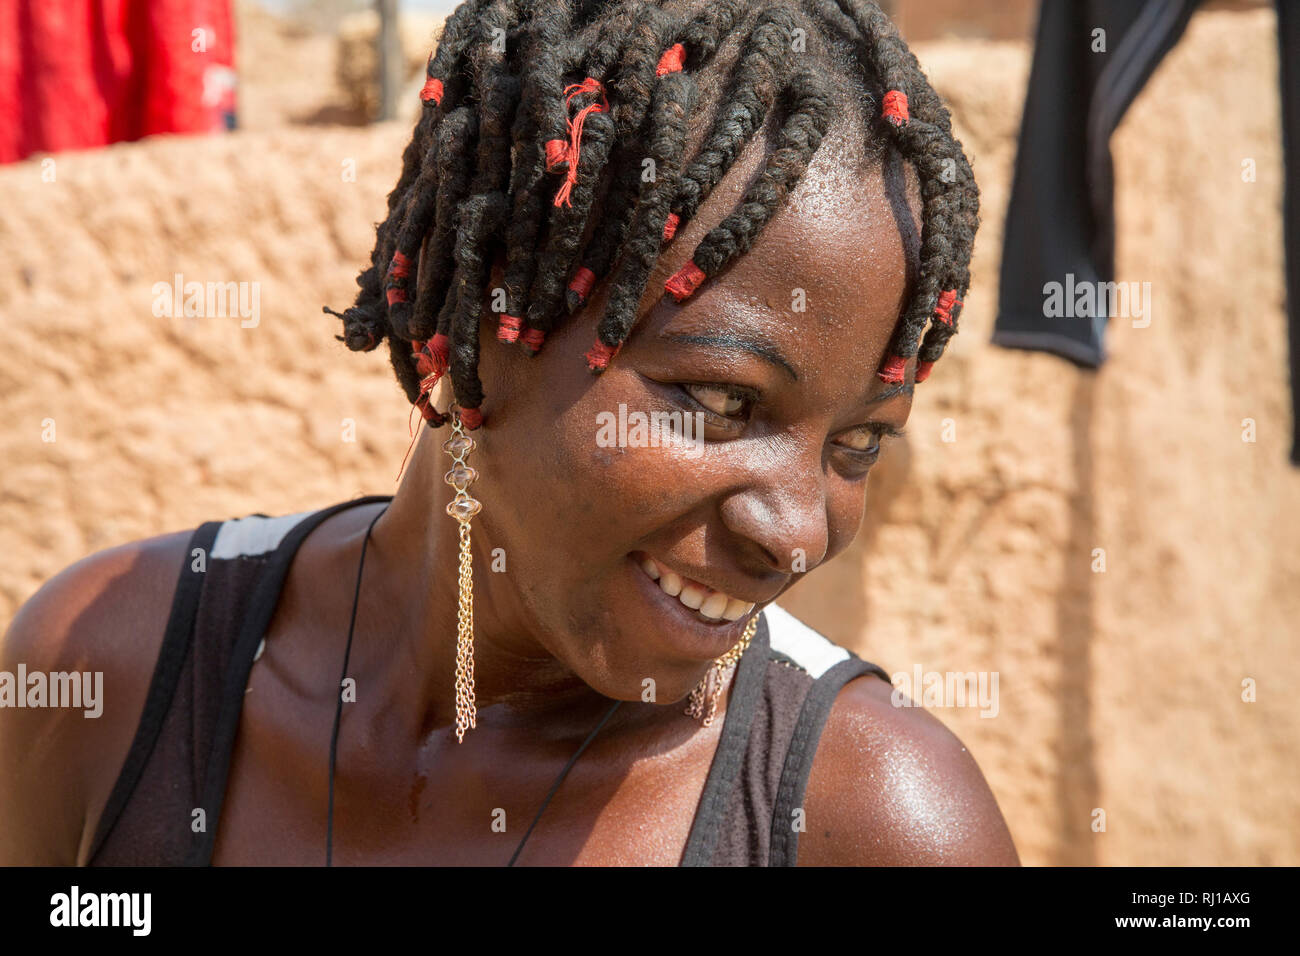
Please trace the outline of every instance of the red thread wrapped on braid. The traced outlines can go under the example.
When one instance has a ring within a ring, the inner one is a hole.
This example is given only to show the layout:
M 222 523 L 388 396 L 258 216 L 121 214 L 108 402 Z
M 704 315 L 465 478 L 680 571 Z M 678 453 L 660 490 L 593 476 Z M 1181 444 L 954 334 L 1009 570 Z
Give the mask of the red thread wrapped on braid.
M 685 57 L 685 49 L 683 43 L 675 43 L 663 53 L 656 66 L 656 77 L 661 77 L 670 73 L 682 71 Z
M 673 296 L 676 301 L 680 303 L 690 296 L 708 276 L 697 266 L 693 260 L 689 260 L 675 274 L 665 281 L 665 290 Z
M 953 324 L 952 310 L 962 304 L 957 298 L 956 290 L 947 290 L 940 293 L 934 312 L 935 317 L 944 324 L 949 326 Z
M 444 86 L 442 80 L 430 77 L 426 81 L 420 93 L 420 98 L 425 104 L 431 100 L 437 105 L 439 105 L 444 93 Z
M 670 213 L 665 222 L 663 234 L 663 241 L 667 242 L 672 240 L 677 230 L 680 223 L 680 216 L 676 213 Z
M 618 352 L 622 346 L 611 347 L 597 338 L 589 351 L 585 355 L 590 370 L 596 372 L 602 371 L 607 368 L 610 361 Z
M 500 319 L 497 335 L 499 341 L 507 343 L 513 343 L 517 341 L 522 330 L 523 320 L 519 317 L 503 314 Z
M 896 355 L 890 355 L 883 364 L 878 374 L 879 378 L 886 383 L 895 384 L 902 383 L 905 378 L 906 359 Z
M 529 328 L 520 334 L 518 340 L 521 345 L 527 350 L 533 354 L 539 352 L 545 338 L 545 333 L 541 330 L 534 328 Z
M 583 93 L 600 93 L 601 103 L 593 103 L 581 109 L 568 123 L 569 136 L 568 151 L 568 169 L 565 180 L 555 195 L 554 206 L 571 205 L 569 197 L 577 181 L 577 169 L 580 158 L 580 144 L 585 118 L 593 112 L 606 112 L 609 107 L 603 85 L 593 77 L 586 77 L 582 83 L 571 85 L 565 88 L 566 98 L 566 108 L 574 97 Z M 548 141 L 548 157 L 550 153 L 550 145 Z
M 591 269 L 584 266 L 577 270 L 568 286 L 568 290 L 573 291 L 578 297 L 580 301 L 584 304 L 597 277 Z
M 440 332 L 421 345 L 413 342 L 413 350 L 416 357 L 417 371 L 423 381 L 433 375 L 433 384 L 448 370 L 450 357 L 449 336 Z
M 560 139 L 552 139 L 545 142 L 545 167 L 547 172 L 555 172 L 565 168 L 568 162 L 568 144 L 566 140 Z
M 882 117 L 896 127 L 902 127 L 910 120 L 907 96 L 901 91 L 897 90 L 891 90 L 886 93 L 883 99 Z
M 388 269 L 386 275 L 389 280 L 394 282 L 404 280 L 408 277 L 411 263 L 409 259 L 399 250 L 394 253 Z M 386 292 L 387 305 L 391 306 L 399 302 L 407 302 L 407 291 L 403 285 L 389 286 Z

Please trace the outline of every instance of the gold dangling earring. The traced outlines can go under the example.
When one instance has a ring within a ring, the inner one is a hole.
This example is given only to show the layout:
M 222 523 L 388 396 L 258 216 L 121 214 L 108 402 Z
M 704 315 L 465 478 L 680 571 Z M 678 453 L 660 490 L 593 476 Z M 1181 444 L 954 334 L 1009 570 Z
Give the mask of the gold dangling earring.
M 709 727 L 715 718 L 719 696 L 736 665 L 755 635 L 758 624 L 757 613 L 749 622 L 740 640 L 729 650 L 715 661 L 706 675 L 690 694 L 685 714 L 690 717 L 702 720 L 702 726 Z
M 459 416 L 459 408 L 453 403 L 449 409 L 450 421 L 454 434 L 441 445 L 450 455 L 454 466 L 445 474 L 445 481 L 457 492 L 445 511 L 459 522 L 458 628 L 455 684 L 456 706 L 456 738 L 461 743 L 467 729 L 476 727 L 476 712 L 474 688 L 472 558 L 470 543 L 470 520 L 481 511 L 482 503 L 467 493 L 468 486 L 479 477 L 477 471 L 465 463 L 465 458 L 476 448 L 476 441 L 465 432 Z

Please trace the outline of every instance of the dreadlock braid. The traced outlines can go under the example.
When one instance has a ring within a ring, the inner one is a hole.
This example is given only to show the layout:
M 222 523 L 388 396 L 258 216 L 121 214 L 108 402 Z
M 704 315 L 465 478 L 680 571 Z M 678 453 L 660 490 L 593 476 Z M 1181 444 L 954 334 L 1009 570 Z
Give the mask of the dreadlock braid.
M 786 91 L 791 101 L 791 114 L 781 132 L 779 145 L 767 161 L 763 172 L 748 190 L 739 209 L 710 231 L 693 253 L 691 261 L 669 282 L 668 291 L 680 299 L 679 290 L 692 291 L 703 278 L 716 275 L 737 255 L 748 251 L 757 235 L 770 219 L 805 170 L 828 128 L 831 110 L 830 93 L 811 69 L 801 69 L 791 81 Z
M 732 30 L 746 5 L 746 0 L 722 0 L 720 2 L 707 5 L 701 13 L 689 23 L 682 33 L 681 38 L 690 56 L 689 66 L 696 69 L 715 54 L 722 38 Z
M 358 277 L 360 292 L 353 307 L 344 312 L 344 335 L 340 338 L 355 350 L 372 350 L 386 332 L 383 313 L 388 305 L 386 291 L 394 288 L 404 293 L 410 283 L 407 276 L 393 277 L 390 271 L 392 257 L 400 241 L 395 233 L 406 220 L 413 193 L 436 126 L 447 110 L 460 100 L 466 85 L 461 68 L 471 35 L 485 4 L 485 0 L 467 0 L 447 19 L 437 50 L 429 59 L 426 69 L 426 84 L 420 95 L 424 105 L 409 144 L 404 149 L 402 171 L 387 200 L 388 217 L 377 227 L 377 239 L 371 258 L 371 266 Z M 403 334 L 409 315 L 409 309 L 398 308 L 398 320 Z M 422 232 L 414 240 L 418 246 Z
M 525 33 L 517 45 L 520 51 L 521 100 L 512 134 L 516 148 L 510 183 L 513 206 L 506 229 L 505 308 L 498 334 L 502 341 L 515 342 L 520 336 L 527 293 L 537 273 L 537 249 L 547 208 L 543 187 L 547 171 L 567 170 L 567 159 L 557 167 L 548 154 L 548 144 L 560 143 L 564 128 L 563 76 L 566 65 L 564 41 L 574 19 L 575 7 L 571 0 L 560 0 L 546 5 L 532 22 L 532 33 Z
M 652 99 L 656 75 L 661 71 L 657 53 L 667 44 L 672 23 L 661 11 L 640 0 L 631 0 L 603 27 L 591 54 L 585 61 L 588 75 L 601 79 L 608 74 L 616 57 L 621 56 L 622 69 L 610 89 L 619 102 L 613 112 L 615 136 L 624 139 L 611 162 L 617 173 L 604 200 L 601 220 L 583 255 L 582 264 L 565 293 L 568 313 L 574 313 L 584 304 L 590 287 L 605 276 L 616 252 L 625 243 L 632 218 L 642 172 L 639 161 L 642 150 L 640 135 Z
M 538 43 L 533 46 L 534 59 L 532 75 L 537 86 L 534 96 L 534 107 L 547 160 L 547 171 L 563 171 L 567 166 L 567 158 L 556 153 L 554 146 L 564 142 L 567 114 L 563 91 L 567 48 L 564 41 L 570 30 L 574 12 L 574 4 L 569 0 L 561 0 L 553 3 L 541 0 L 537 5 L 536 14 L 539 31 Z
M 480 332 L 493 263 L 503 265 L 505 313 L 499 317 L 498 338 L 535 353 L 562 317 L 584 306 L 595 283 L 609 279 L 609 294 L 586 362 L 595 373 L 604 369 L 634 331 L 640 301 L 663 248 L 682 220 L 690 219 L 770 122 L 777 140 L 741 201 L 697 246 L 685 268 L 664 285 L 679 300 L 748 251 L 786 200 L 839 116 L 867 131 L 872 163 L 887 151 L 916 168 L 921 205 L 920 267 L 878 375 L 902 382 L 906 360 L 917 357 L 916 381 L 923 381 L 953 335 L 970 279 L 970 256 L 978 221 L 978 188 L 947 111 L 890 20 L 869 0 L 469 0 L 454 10 L 427 65 L 421 115 L 412 133 L 354 304 L 343 313 L 343 340 L 352 350 L 372 350 L 386 337 L 397 381 L 431 426 L 447 420 L 428 403 L 431 386 L 447 373 L 466 428 L 481 425 Z
M 686 73 L 676 72 L 663 77 L 656 90 L 649 147 L 657 174 L 643 189 L 625 256 L 598 331 L 598 342 L 588 357 L 589 366 L 595 371 L 602 370 L 629 334 L 634 323 L 640 297 L 659 254 L 660 240 L 669 211 L 669 204 L 677 186 L 689 119 L 698 92 L 694 80 Z
M 900 123 L 888 124 L 904 157 L 913 162 L 920 179 L 923 205 L 921 263 L 918 288 L 895 333 L 881 377 L 889 381 L 901 381 L 906 360 L 920 351 L 917 378 L 923 381 L 955 330 L 961 297 L 969 286 L 969 260 L 978 218 L 978 194 L 970 166 L 959 143 L 952 136 L 950 114 L 924 76 L 917 61 L 887 17 L 874 4 L 838 1 L 841 17 L 830 13 L 829 20 L 838 29 L 856 26 L 859 58 L 873 66 L 886 88 L 904 93 L 910 115 Z M 818 3 L 816 8 L 826 15 L 830 4 Z
M 731 90 L 732 99 L 724 105 L 714 125 L 714 132 L 685 174 L 674 210 L 681 220 L 692 219 L 701 204 L 734 163 L 741 150 L 762 124 L 777 94 L 779 78 L 792 56 L 792 35 L 797 25 L 789 10 L 777 8 L 764 11 L 747 41 L 741 67 Z
M 660 12 L 644 0 L 624 0 L 612 12 L 607 19 L 596 24 L 594 36 L 584 33 L 565 46 L 565 63 L 572 68 L 581 68 L 586 74 L 603 80 L 608 78 L 631 34 L 651 16 L 659 16 Z M 620 134 L 627 131 L 620 129 Z
M 549 333 L 556 319 L 570 265 L 577 252 L 594 197 L 596 186 L 609 154 L 614 134 L 613 121 L 604 113 L 593 113 L 587 118 L 584 133 L 586 141 L 582 145 L 576 184 L 570 196 L 571 205 L 561 207 L 555 215 L 547 244 L 540 257 L 537 275 L 534 280 L 527 315 L 529 326 L 543 334 Z
M 458 274 L 462 277 L 458 298 L 458 307 L 452 318 L 450 371 L 458 400 L 466 409 L 477 409 L 484 397 L 477 370 L 479 353 L 479 329 L 483 294 L 490 266 L 485 250 L 487 238 L 501 226 L 509 207 L 503 191 L 477 194 L 466 202 L 455 252 Z

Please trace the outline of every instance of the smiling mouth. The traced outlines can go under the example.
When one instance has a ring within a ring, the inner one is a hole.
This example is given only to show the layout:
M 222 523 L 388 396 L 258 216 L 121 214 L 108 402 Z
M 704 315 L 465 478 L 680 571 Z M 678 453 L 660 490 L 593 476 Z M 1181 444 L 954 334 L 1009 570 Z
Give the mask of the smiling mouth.
M 649 556 L 641 555 L 636 557 L 635 563 L 650 580 L 656 583 L 663 593 L 677 600 L 685 609 L 696 612 L 700 618 L 709 623 L 729 623 L 737 621 L 751 613 L 755 606 L 704 584 L 676 573 Z

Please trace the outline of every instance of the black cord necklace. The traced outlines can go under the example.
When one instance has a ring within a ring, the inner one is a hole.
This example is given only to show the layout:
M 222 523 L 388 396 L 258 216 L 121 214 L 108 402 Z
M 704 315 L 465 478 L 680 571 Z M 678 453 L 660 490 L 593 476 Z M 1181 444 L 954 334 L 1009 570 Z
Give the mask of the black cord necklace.
M 334 783 L 337 760 L 337 748 L 342 710 L 342 685 L 347 676 L 366 554 L 374 525 L 387 509 L 386 505 L 371 521 L 364 538 L 359 560 L 348 632 L 341 675 L 336 689 L 337 699 L 329 752 L 329 772 L 326 851 L 326 866 L 332 866 L 332 838 L 334 803 Z M 540 807 L 515 850 L 507 866 L 514 866 L 527 841 L 548 805 L 575 763 L 618 708 L 622 701 L 615 701 L 603 717 L 571 757 L 552 784 Z

